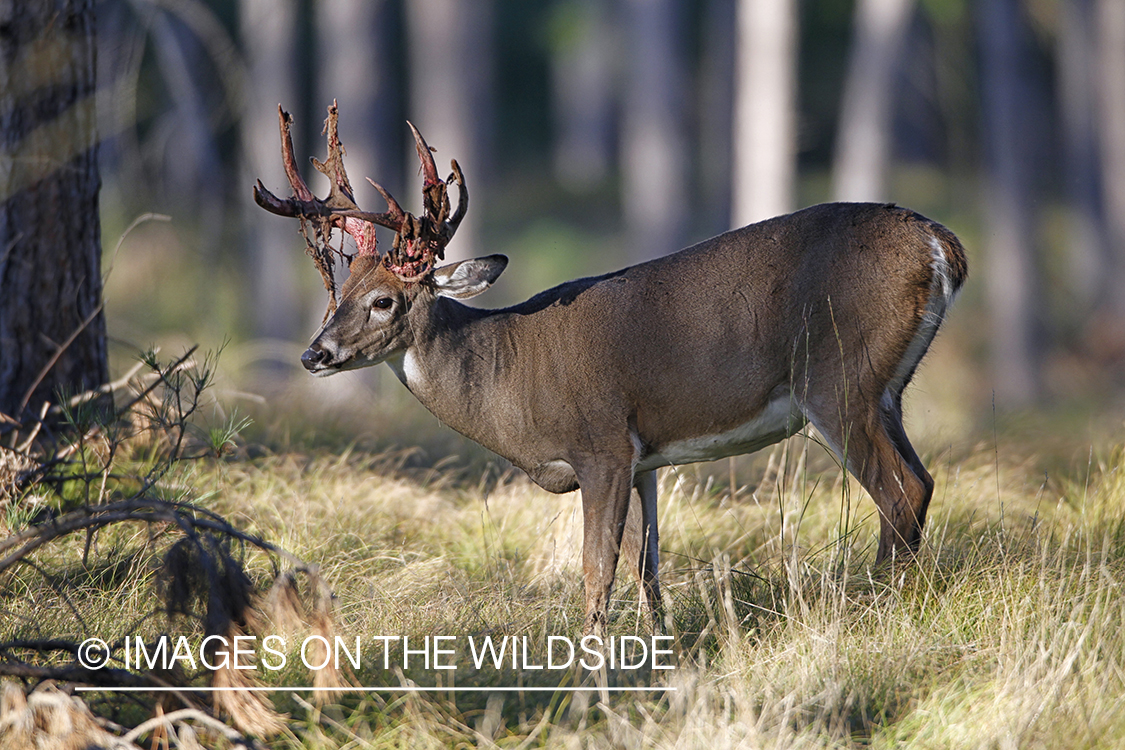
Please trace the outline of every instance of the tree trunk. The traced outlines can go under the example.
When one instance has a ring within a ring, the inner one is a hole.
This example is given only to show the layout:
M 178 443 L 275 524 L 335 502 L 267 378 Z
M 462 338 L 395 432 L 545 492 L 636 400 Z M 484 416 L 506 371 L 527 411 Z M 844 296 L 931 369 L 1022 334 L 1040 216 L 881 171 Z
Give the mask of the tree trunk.
M 405 131 L 399 110 L 399 86 L 395 76 L 394 59 L 397 31 L 396 15 L 391 0 L 334 0 L 315 4 L 318 39 L 318 100 L 327 104 L 336 98 L 340 106 L 339 135 L 347 150 L 347 159 L 358 204 L 369 211 L 385 211 L 382 199 L 364 178 L 368 176 L 395 195 L 401 195 L 402 177 L 402 141 Z
M 674 0 L 624 0 L 624 21 L 628 40 L 621 145 L 623 161 L 623 183 L 627 238 L 631 260 L 636 261 L 662 256 L 681 248 L 686 238 L 689 203 L 687 187 L 687 144 L 684 100 L 686 81 L 682 51 L 679 46 L 685 8 Z
M 859 0 L 856 7 L 852 42 L 842 104 L 833 171 L 833 193 L 836 200 L 859 201 L 885 201 L 888 165 L 891 155 L 895 74 L 901 67 L 903 45 L 915 0 Z
M 488 135 L 491 131 L 492 106 L 492 0 L 407 0 L 405 17 L 409 45 L 410 81 L 410 119 L 436 151 L 435 158 L 442 179 L 447 175 L 451 158 L 455 159 L 464 171 L 468 189 L 479 197 L 489 177 Z M 480 211 L 478 200 L 475 211 L 472 206 L 445 254 L 448 262 L 478 255 Z M 408 180 L 403 206 L 406 210 L 418 212 L 421 206 L 420 180 Z M 418 164 L 411 147 L 408 152 L 406 175 L 417 175 Z
M 561 18 L 555 22 L 559 29 L 553 36 L 550 62 L 553 120 L 555 125 L 554 150 L 554 171 L 559 182 L 570 191 L 581 192 L 594 188 L 607 177 L 612 156 L 614 115 L 615 71 L 614 47 L 606 0 L 575 0 L 558 6 L 555 11 Z
M 253 330 L 256 336 L 288 340 L 303 339 L 307 335 L 305 315 L 297 302 L 297 265 L 304 262 L 303 241 L 299 238 L 295 222 L 281 219 L 259 208 L 253 201 L 251 188 L 257 178 L 278 195 L 289 195 L 289 185 L 282 166 L 277 108 L 280 103 L 287 111 L 298 114 L 302 112 L 297 92 L 296 42 L 297 0 L 242 0 L 240 4 L 240 27 L 248 74 L 241 123 L 243 175 L 239 193 L 245 212 L 245 237 L 249 257 Z M 313 181 L 311 188 L 324 194 L 323 187 Z M 310 126 L 298 120 L 297 129 Z M 295 142 L 302 142 L 295 132 Z
M 1021 13 L 1019 0 L 981 0 L 978 20 L 986 165 L 985 198 L 987 231 L 986 280 L 992 323 L 991 346 L 997 402 L 1008 407 L 1026 406 L 1041 394 L 1041 343 L 1038 339 L 1040 310 L 1037 305 L 1039 290 L 1030 167 L 1034 162 L 1029 141 L 1028 123 L 1035 121 L 1034 111 L 1028 106 L 1031 99 L 1030 83 L 1026 78 L 1026 25 Z
M 102 310 L 102 293 L 95 92 L 95 17 L 93 0 L 2 0 L 0 10 L 4 31 L 0 36 L 0 139 L 4 151 L 0 161 L 0 411 L 13 416 L 27 409 L 37 411 L 45 400 L 54 400 L 58 392 L 80 392 L 97 387 L 108 380 L 105 326 Z
M 1104 344 L 1111 350 L 1105 353 L 1117 359 L 1125 357 L 1125 247 L 1125 4 L 1118 0 L 1097 0 L 1097 43 L 1098 119 L 1102 164 L 1103 190 L 1106 208 L 1109 255 L 1107 289 L 1105 309 L 1109 339 Z
M 734 128 L 736 19 L 737 0 L 712 0 L 707 5 L 704 21 L 704 39 L 699 76 L 700 81 L 696 103 L 700 141 L 698 190 L 701 200 L 698 210 L 704 221 L 703 234 L 709 236 L 728 230 L 731 226 L 733 168 L 732 159 Z
M 738 0 L 734 145 L 733 224 L 738 226 L 792 211 L 794 203 L 796 152 L 796 4 L 794 0 Z
M 1097 75 L 1094 12 L 1094 0 L 1067 0 L 1060 4 L 1060 24 L 1058 36 L 1058 99 L 1064 157 L 1063 176 L 1069 208 L 1069 281 L 1084 315 L 1105 299 L 1109 279 L 1104 214 L 1101 188 L 1096 113 Z

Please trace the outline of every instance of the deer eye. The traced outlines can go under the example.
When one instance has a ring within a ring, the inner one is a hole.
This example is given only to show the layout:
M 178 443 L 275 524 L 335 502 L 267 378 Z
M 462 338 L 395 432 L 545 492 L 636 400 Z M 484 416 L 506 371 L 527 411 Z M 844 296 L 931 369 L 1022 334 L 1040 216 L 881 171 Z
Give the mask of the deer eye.
M 374 302 L 373 307 L 377 309 L 385 310 L 391 308 L 393 304 L 393 300 L 388 297 L 382 297 L 384 298 L 379 298 Z

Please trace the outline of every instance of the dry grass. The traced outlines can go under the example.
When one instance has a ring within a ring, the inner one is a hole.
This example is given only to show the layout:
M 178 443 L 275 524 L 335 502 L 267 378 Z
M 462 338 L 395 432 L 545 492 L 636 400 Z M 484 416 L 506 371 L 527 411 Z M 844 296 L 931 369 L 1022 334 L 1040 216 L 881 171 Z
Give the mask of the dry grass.
M 891 573 L 870 571 L 875 531 L 872 501 L 826 461 L 810 456 L 815 471 L 798 471 L 799 442 L 777 480 L 732 498 L 693 470 L 664 473 L 661 490 L 662 571 L 679 665 L 673 672 L 640 674 L 633 681 L 676 688 L 656 695 L 577 693 L 352 693 L 320 708 L 307 695 L 276 693 L 273 704 L 291 717 L 274 747 L 701 747 L 1107 747 L 1125 744 L 1125 477 L 1121 445 L 1047 481 L 1033 462 L 1015 462 L 987 448 L 958 460 L 929 457 L 938 486 L 925 544 L 916 564 Z M 441 473 L 410 477 L 397 470 L 395 456 L 287 454 L 250 461 L 212 464 L 190 481 L 215 490 L 211 508 L 321 567 L 336 595 L 336 631 L 347 639 L 373 636 L 524 635 L 541 644 L 547 635 L 578 636 L 581 626 L 579 497 L 547 495 L 518 476 L 490 487 L 443 483 Z M 455 674 L 423 669 L 385 670 L 371 657 L 349 679 L 355 684 L 495 686 L 576 684 L 574 674 L 472 668 L 463 657 Z M 92 585 L 75 604 L 87 620 L 112 630 L 123 602 Z M 622 570 L 614 627 L 617 633 L 637 632 L 635 589 Z M 308 673 L 290 669 L 264 677 L 273 684 L 310 685 Z M 19 613 L 25 607 L 10 592 L 5 606 Z M 50 593 L 25 591 L 26 602 L 40 601 Z

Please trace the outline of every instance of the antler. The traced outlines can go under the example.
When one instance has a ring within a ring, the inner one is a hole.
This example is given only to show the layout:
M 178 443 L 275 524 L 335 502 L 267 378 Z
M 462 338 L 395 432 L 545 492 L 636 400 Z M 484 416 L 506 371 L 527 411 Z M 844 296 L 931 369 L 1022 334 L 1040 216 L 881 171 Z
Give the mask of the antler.
M 294 194 L 293 198 L 281 199 L 269 192 L 259 180 L 254 189 L 254 197 L 259 206 L 278 215 L 300 219 L 307 252 L 317 266 L 329 295 L 329 304 L 325 319 L 336 309 L 335 286 L 332 271 L 335 252 L 350 263 L 352 257 L 329 245 L 333 228 L 338 227 L 355 239 L 359 255 L 378 255 L 374 225 L 384 226 L 396 232 L 392 250 L 383 258 L 384 265 L 406 283 L 419 282 L 432 271 L 436 260 L 444 258 L 444 248 L 452 238 L 467 211 L 468 195 L 462 172 L 455 161 L 451 162 L 453 173 L 443 182 L 438 177 L 431 150 L 415 127 L 409 123 L 422 166 L 424 215 L 420 218 L 405 212 L 393 197 L 377 183 L 368 180 L 387 202 L 388 211 L 384 213 L 365 212 L 356 205 L 352 188 L 343 163 L 345 152 L 337 133 L 338 108 L 335 100 L 329 108 L 325 126 L 329 154 L 324 162 L 312 158 L 313 166 L 330 180 L 330 193 L 324 200 L 316 198 L 302 179 L 294 159 L 290 127 L 293 118 L 279 106 L 283 164 Z M 457 209 L 451 216 L 447 184 L 457 183 L 459 196 Z M 313 229 L 313 236 L 308 235 L 309 224 Z
M 439 180 L 431 149 L 415 126 L 407 121 L 414 138 L 423 176 L 423 217 L 417 218 L 408 214 L 394 241 L 392 251 L 383 261 L 390 270 L 407 283 L 419 281 L 431 271 L 436 261 L 444 258 L 444 250 L 467 212 L 468 194 L 463 175 L 455 159 L 451 161 L 452 173 L 445 181 Z M 449 182 L 456 182 L 458 189 L 458 207 L 451 217 L 448 187 Z

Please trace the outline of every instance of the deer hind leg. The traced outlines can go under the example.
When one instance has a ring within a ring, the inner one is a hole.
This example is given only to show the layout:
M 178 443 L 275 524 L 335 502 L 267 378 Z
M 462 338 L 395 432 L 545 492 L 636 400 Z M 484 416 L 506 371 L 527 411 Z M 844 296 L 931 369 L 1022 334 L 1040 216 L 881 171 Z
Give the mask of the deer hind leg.
M 898 553 L 915 551 L 920 543 L 926 510 L 932 494 L 933 482 L 906 437 L 897 403 L 889 404 L 887 396 L 868 413 L 849 419 L 844 415 L 827 417 L 809 414 L 809 418 L 851 472 L 872 497 L 880 513 L 880 534 L 876 562 L 880 563 Z
M 893 393 L 887 391 L 880 406 L 883 424 L 891 440 L 899 454 L 911 469 L 923 486 L 923 494 L 920 506 L 916 512 L 919 530 L 924 526 L 928 506 L 932 498 L 935 483 L 908 439 L 902 421 L 901 393 Z
M 641 606 L 650 616 L 654 629 L 660 627 L 663 615 L 662 601 L 658 577 L 659 559 L 657 517 L 657 479 L 655 470 L 636 474 L 622 544 L 622 556 L 633 568 L 633 572 L 637 580 Z

